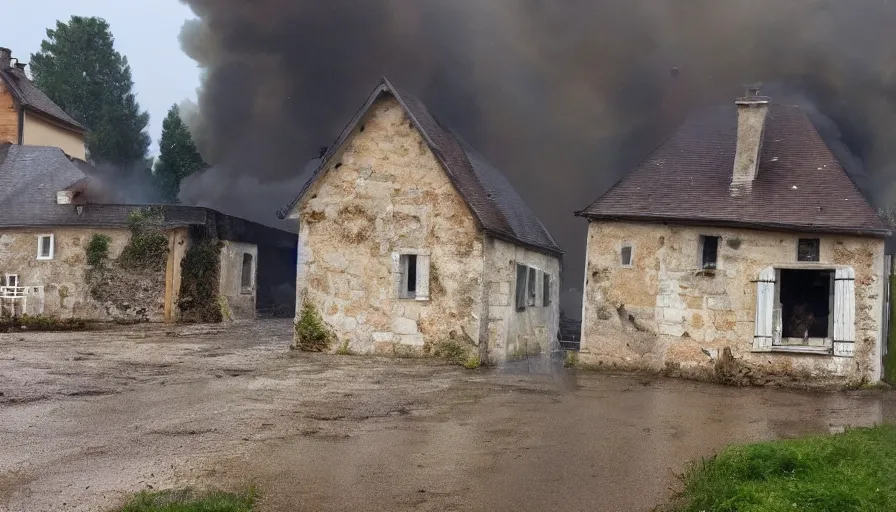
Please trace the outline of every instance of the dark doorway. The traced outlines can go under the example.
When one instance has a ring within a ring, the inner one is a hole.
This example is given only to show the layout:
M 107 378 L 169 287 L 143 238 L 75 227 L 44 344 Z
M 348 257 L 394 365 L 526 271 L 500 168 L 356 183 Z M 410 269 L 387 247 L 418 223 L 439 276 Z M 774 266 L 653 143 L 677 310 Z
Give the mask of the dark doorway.
M 783 338 L 830 338 L 830 318 L 832 303 L 832 294 L 833 270 L 824 270 L 781 269 L 780 274 L 780 288 L 779 299 L 781 306 Z

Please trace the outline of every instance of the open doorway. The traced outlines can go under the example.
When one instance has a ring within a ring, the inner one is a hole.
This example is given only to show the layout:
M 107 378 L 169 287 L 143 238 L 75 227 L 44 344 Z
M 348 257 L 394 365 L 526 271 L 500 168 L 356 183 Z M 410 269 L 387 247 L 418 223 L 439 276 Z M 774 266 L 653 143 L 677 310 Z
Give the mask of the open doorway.
M 824 270 L 804 269 L 780 269 L 779 302 L 780 307 L 782 344 L 817 345 L 826 345 L 832 337 L 832 323 L 834 270 Z

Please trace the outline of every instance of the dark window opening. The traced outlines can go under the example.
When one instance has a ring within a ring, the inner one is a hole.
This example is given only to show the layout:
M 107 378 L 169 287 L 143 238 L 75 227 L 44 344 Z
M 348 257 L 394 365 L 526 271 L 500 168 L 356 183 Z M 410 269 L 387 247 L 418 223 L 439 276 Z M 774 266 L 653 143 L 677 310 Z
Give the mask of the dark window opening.
M 547 306 L 551 305 L 552 301 L 551 296 L 551 275 L 547 273 L 543 273 L 543 306 Z
M 833 271 L 823 270 L 781 269 L 780 274 L 780 285 L 779 300 L 781 308 L 781 325 L 783 338 L 795 338 L 805 340 L 809 338 L 829 338 L 832 305 Z
M 401 277 L 400 296 L 403 298 L 415 298 L 417 290 L 418 256 L 415 254 L 400 255 Z
M 407 284 L 406 289 L 408 296 L 413 296 L 416 294 L 417 286 L 417 255 L 407 255 Z
M 820 240 L 816 238 L 817 239 L 799 239 L 798 244 L 798 261 L 805 262 L 816 262 L 820 261 Z
M 717 261 L 719 237 L 711 236 L 701 236 L 702 251 L 701 260 L 701 268 L 708 270 L 717 269 Z
M 537 271 L 532 268 L 528 268 L 527 300 L 527 306 L 532 307 L 536 306 L 536 275 Z
M 517 271 L 516 280 L 516 293 L 515 302 L 517 311 L 524 311 L 526 308 L 526 295 L 528 268 L 524 265 L 517 264 L 516 267 Z
M 621 250 L 621 265 L 626 267 L 632 265 L 632 246 L 624 246 Z
M 241 275 L 241 287 L 244 292 L 251 291 L 253 284 L 253 255 L 248 253 L 244 253 L 243 257 Z

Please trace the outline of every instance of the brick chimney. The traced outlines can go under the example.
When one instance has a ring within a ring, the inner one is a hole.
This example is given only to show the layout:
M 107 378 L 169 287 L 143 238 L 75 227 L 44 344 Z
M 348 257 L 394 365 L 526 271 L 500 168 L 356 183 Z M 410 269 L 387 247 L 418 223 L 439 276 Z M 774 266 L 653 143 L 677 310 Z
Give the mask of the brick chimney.
M 757 176 L 762 147 L 765 123 L 771 98 L 759 94 L 761 84 L 748 85 L 745 97 L 738 98 L 735 102 L 738 110 L 736 151 L 734 161 L 731 189 L 732 195 L 739 195 L 750 190 L 753 182 Z
M 8 48 L 0 47 L 0 69 L 5 69 L 10 67 L 12 58 L 11 54 L 11 50 Z

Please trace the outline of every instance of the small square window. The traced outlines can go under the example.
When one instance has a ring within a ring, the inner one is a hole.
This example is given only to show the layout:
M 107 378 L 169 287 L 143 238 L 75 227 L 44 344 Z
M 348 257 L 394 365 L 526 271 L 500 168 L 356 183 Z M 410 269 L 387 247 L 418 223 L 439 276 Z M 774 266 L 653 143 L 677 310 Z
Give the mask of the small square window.
M 46 234 L 44 235 L 39 235 L 38 239 L 37 260 L 51 260 L 54 256 L 54 236 L 51 234 Z
M 700 235 L 701 255 L 701 269 L 708 270 L 713 270 L 717 268 L 717 259 L 718 253 L 719 237 L 713 236 L 706 236 Z
M 633 249 L 631 245 L 626 245 L 621 248 L 621 263 L 622 267 L 631 267 L 632 265 Z
M 543 306 L 550 306 L 552 302 L 551 293 L 552 293 L 551 286 L 551 275 L 545 272 L 543 275 L 543 292 L 542 296 L 543 300 L 542 302 Z
M 816 262 L 820 261 L 820 239 L 815 238 L 813 239 L 799 239 L 798 244 L 798 261 L 803 262 Z

